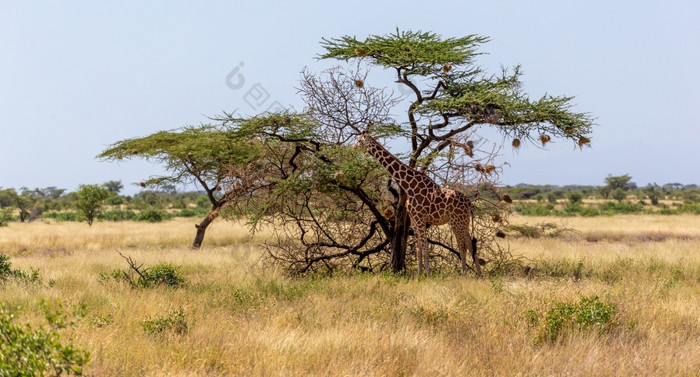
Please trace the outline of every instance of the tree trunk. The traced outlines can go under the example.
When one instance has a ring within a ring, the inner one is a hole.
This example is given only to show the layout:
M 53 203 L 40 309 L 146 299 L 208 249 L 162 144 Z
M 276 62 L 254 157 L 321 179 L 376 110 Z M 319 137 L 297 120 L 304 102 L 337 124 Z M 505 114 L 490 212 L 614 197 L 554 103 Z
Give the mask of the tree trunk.
M 405 270 L 406 266 L 406 258 L 407 242 L 410 226 L 410 221 L 407 210 L 405 205 L 407 196 L 402 190 L 400 195 L 399 202 L 400 204 L 395 215 L 394 232 L 391 241 L 391 267 L 393 272 L 401 272 Z
M 204 238 L 207 227 L 212 223 L 215 218 L 217 218 L 221 209 L 221 206 L 215 206 L 203 220 L 200 224 L 196 224 L 195 226 L 197 230 L 195 238 L 191 248 L 195 249 L 200 248 Z

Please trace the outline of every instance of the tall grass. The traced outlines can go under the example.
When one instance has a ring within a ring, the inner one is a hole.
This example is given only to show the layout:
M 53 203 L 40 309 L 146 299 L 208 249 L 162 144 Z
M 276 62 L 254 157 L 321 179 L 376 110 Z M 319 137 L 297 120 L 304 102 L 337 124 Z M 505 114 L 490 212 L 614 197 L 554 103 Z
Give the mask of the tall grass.
M 423 278 L 363 274 L 293 278 L 259 263 L 260 251 L 256 244 L 267 235 L 262 233 L 250 238 L 244 225 L 219 222 L 208 230 L 204 248 L 194 251 L 187 247 L 195 233 L 192 221 L 174 220 L 156 224 L 130 223 L 96 223 L 90 229 L 84 224 L 11 224 L 0 229 L 0 252 L 10 255 L 13 268 L 38 270 L 46 284 L 36 285 L 11 280 L 0 286 L 0 302 L 17 310 L 26 323 L 41 323 L 37 313 L 41 300 L 62 302 L 68 307 L 84 304 L 87 314 L 79 323 L 73 342 L 91 353 L 91 362 L 84 368 L 87 375 L 134 375 L 157 376 L 186 375 L 446 375 L 533 375 L 693 375 L 700 367 L 700 248 L 698 220 L 691 216 L 642 216 L 563 220 L 583 235 L 604 231 L 611 239 L 592 243 L 585 238 L 517 238 L 509 241 L 514 251 L 524 255 L 533 268 L 529 275 L 494 277 L 479 280 L 450 275 Z M 554 341 L 537 341 L 542 329 L 532 325 L 527 313 L 547 313 L 556 305 L 576 305 L 583 297 L 597 297 L 615 307 L 615 321 L 605 328 L 561 327 Z M 129 268 L 118 251 L 147 266 L 165 262 L 176 267 L 187 283 L 182 286 L 135 289 L 116 280 L 99 280 L 100 273 Z M 687 236 L 648 242 L 634 235 L 656 232 Z M 527 218 L 532 223 L 554 220 Z

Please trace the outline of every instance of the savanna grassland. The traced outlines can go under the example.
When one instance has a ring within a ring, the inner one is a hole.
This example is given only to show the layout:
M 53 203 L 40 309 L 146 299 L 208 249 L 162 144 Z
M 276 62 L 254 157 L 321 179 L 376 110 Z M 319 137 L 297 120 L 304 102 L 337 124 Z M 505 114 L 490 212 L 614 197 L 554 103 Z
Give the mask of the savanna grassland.
M 358 375 L 531 376 L 554 375 L 579 376 L 693 376 L 700 370 L 700 215 L 643 215 L 633 216 L 542 218 L 513 216 L 514 225 L 553 223 L 564 232 L 507 237 L 512 251 L 523 256 L 530 272 L 480 279 L 445 273 L 428 278 L 400 277 L 384 274 L 347 274 L 293 278 L 260 262 L 260 243 L 266 236 L 264 230 L 251 237 L 243 224 L 216 222 L 208 231 L 203 248 L 196 251 L 187 248 L 195 231 L 191 220 L 172 220 L 158 224 L 97 222 L 91 227 L 78 223 L 13 223 L 0 229 L 0 252 L 10 256 L 13 269 L 38 271 L 41 283 L 12 279 L 0 284 L 0 301 L 21 320 L 36 327 L 42 324 L 41 303 L 61 303 L 64 308 L 83 307 L 74 327 L 63 330 L 61 339 L 91 353 L 84 374 L 97 376 L 266 375 Z M 180 286 L 133 287 L 112 273 L 117 269 L 128 271 L 129 266 L 120 253 L 143 265 L 171 264 L 185 281 Z

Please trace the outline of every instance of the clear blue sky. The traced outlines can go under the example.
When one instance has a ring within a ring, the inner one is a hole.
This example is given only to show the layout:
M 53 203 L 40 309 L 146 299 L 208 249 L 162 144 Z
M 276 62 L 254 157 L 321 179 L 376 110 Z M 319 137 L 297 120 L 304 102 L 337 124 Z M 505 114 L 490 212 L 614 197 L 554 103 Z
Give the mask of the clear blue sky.
M 325 36 L 388 34 L 397 28 L 438 32 L 447 38 L 478 34 L 492 37 L 479 64 L 495 73 L 501 66 L 523 65 L 526 92 L 537 98 L 545 93 L 576 96 L 576 111 L 591 112 L 597 119 L 591 149 L 577 150 L 570 143 L 558 142 L 545 151 L 530 146 L 516 153 L 506 147 L 503 158 L 509 162 L 502 176 L 503 183 L 600 184 L 606 175 L 630 174 L 638 184 L 675 182 L 700 184 L 700 126 L 697 115 L 700 99 L 700 1 L 596 1 L 574 2 L 552 1 L 444 2 L 432 3 L 408 1 L 388 3 L 362 0 L 349 2 L 317 2 L 148 1 L 95 2 L 89 1 L 0 1 L 0 187 L 57 187 L 75 190 L 79 184 L 121 179 L 127 186 L 162 170 L 145 162 L 107 163 L 94 159 L 108 145 L 119 140 L 206 121 L 209 116 L 236 109 L 251 115 L 257 111 L 245 98 L 256 83 L 270 95 L 261 108 L 274 102 L 301 107 L 295 92 L 301 69 L 321 70 L 329 65 L 313 58 L 322 51 L 318 42 Z M 226 84 L 226 75 L 237 67 L 245 80 L 236 91 Z

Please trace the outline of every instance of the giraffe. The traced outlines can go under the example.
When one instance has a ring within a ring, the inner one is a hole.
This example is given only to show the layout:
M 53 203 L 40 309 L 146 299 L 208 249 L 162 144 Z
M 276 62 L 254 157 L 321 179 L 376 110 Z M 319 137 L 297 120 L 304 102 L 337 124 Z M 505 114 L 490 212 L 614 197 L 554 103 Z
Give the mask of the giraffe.
M 368 131 L 362 131 L 355 147 L 363 147 L 388 171 L 392 178 L 408 195 L 407 210 L 415 236 L 418 264 L 418 274 L 422 275 L 422 267 L 424 262 L 426 274 L 430 274 L 427 238 L 427 225 L 442 225 L 448 222 L 457 242 L 461 258 L 462 274 L 466 274 L 466 251 L 469 249 L 477 276 L 481 277 L 481 270 L 475 248 L 470 237 L 469 228 L 473 207 L 471 201 L 462 193 L 439 185 L 426 175 L 405 164 L 369 135 Z

